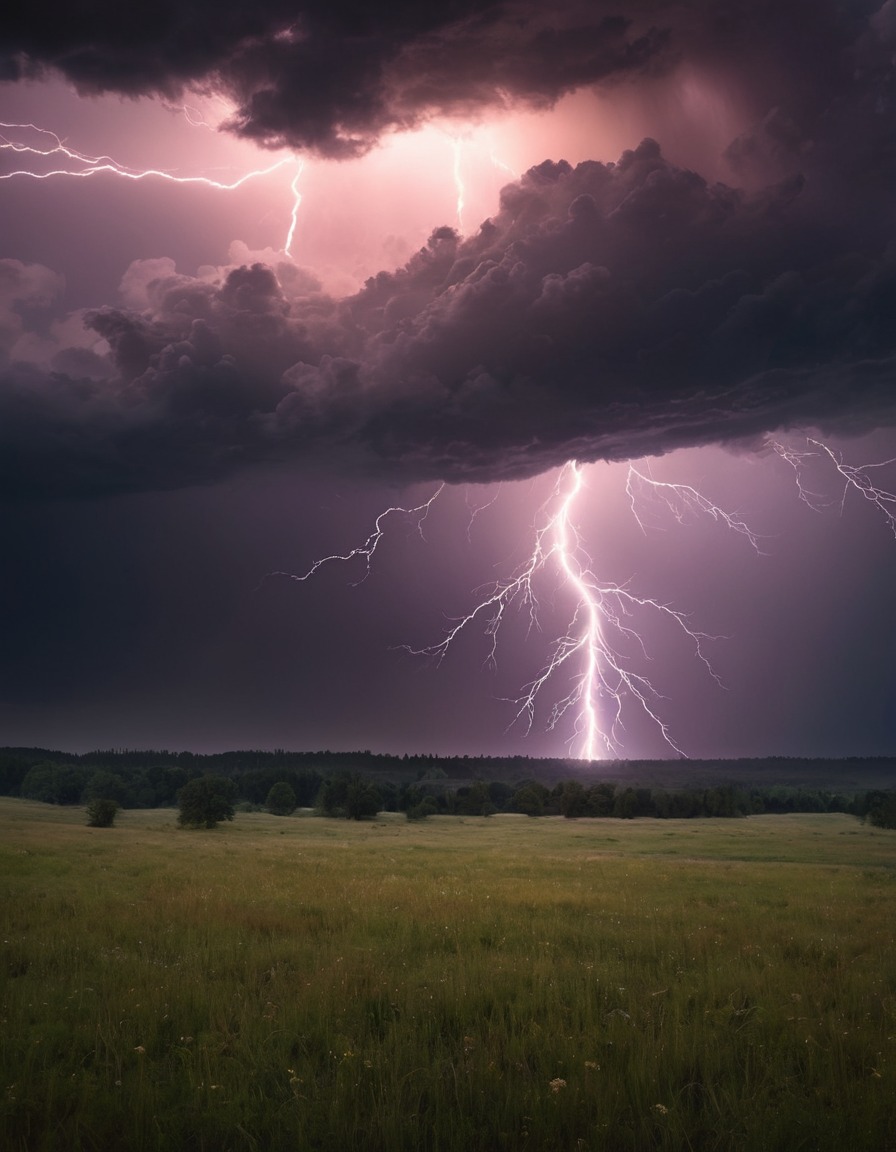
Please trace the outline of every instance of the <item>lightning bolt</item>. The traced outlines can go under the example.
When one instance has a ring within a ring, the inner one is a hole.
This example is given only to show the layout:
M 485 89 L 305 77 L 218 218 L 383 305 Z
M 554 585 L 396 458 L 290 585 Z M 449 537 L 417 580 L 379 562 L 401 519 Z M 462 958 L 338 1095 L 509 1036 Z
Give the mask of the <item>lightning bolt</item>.
M 453 176 L 456 193 L 456 217 L 459 231 L 462 236 L 464 232 L 463 216 L 465 205 L 465 196 L 466 192 L 462 172 L 462 156 L 463 142 L 458 136 L 452 139 L 453 159 Z
M 645 524 L 638 510 L 638 500 L 650 496 L 680 524 L 694 514 L 701 513 L 709 516 L 729 529 L 745 537 L 756 552 L 761 553 L 759 535 L 749 527 L 739 514 L 726 512 L 690 485 L 658 481 L 638 470 L 634 464 L 630 464 L 627 473 L 626 488 L 633 514 L 642 531 L 646 531 Z
M 499 169 L 507 173 L 514 179 L 519 179 L 519 174 L 506 163 L 498 157 L 493 146 L 491 146 L 489 154 L 490 160 L 494 167 Z
M 269 577 L 282 577 L 301 583 L 311 578 L 324 566 L 333 563 L 347 563 L 357 558 L 363 559 L 364 565 L 363 574 L 353 582 L 353 587 L 363 583 L 370 574 L 373 558 L 384 535 L 386 522 L 391 517 L 402 517 L 413 524 L 421 538 L 425 539 L 423 529 L 427 516 L 446 485 L 440 484 L 430 497 L 420 504 L 411 508 L 392 506 L 380 513 L 376 518 L 374 528 L 363 544 L 345 553 L 335 553 L 316 560 L 307 571 L 302 574 L 279 571 L 269 573 Z
M 799 451 L 784 445 L 776 441 L 768 441 L 769 445 L 778 456 L 790 465 L 794 472 L 794 476 L 800 500 L 814 511 L 820 511 L 825 507 L 830 506 L 831 501 L 827 498 L 810 490 L 804 483 L 803 477 L 808 461 L 818 457 L 818 453 Z
M 552 732 L 571 709 L 576 712 L 570 746 L 577 745 L 575 755 L 588 761 L 619 753 L 627 705 L 632 701 L 657 728 L 663 740 L 679 756 L 685 755 L 656 709 L 660 695 L 647 678 L 631 669 L 625 648 L 647 655 L 641 637 L 630 622 L 637 613 L 650 612 L 671 621 L 692 642 L 695 653 L 718 683 L 718 679 L 703 651 L 703 642 L 715 638 L 691 628 L 685 614 L 660 601 L 635 594 L 627 585 L 601 582 L 594 574 L 592 561 L 572 517 L 575 505 L 584 487 L 583 468 L 571 460 L 560 471 L 552 496 L 541 509 L 532 549 L 526 561 L 510 579 L 493 583 L 469 613 L 455 620 L 440 642 L 423 648 L 400 646 L 413 655 L 444 659 L 459 635 L 482 619 L 490 642 L 485 664 L 496 667 L 501 626 L 514 606 L 526 613 L 529 631 L 539 628 L 539 580 L 551 573 L 571 590 L 573 605 L 568 628 L 553 642 L 549 656 L 541 671 L 511 702 L 517 710 L 511 725 L 523 720 L 528 734 L 535 720 L 537 700 L 550 682 L 565 677 L 571 689 L 552 705 L 546 728 Z M 579 671 L 570 671 L 577 661 Z
M 293 197 L 289 226 L 283 251 L 287 256 L 292 256 L 291 249 L 296 230 L 299 210 L 303 198 L 298 187 L 299 180 L 304 170 L 304 162 L 300 160 L 290 185 L 290 189 Z
M 589 761 L 620 754 L 627 713 L 633 709 L 647 718 L 669 748 L 681 757 L 685 755 L 659 711 L 661 695 L 650 680 L 632 667 L 632 661 L 647 658 L 647 650 L 635 623 L 644 614 L 662 618 L 683 634 L 712 678 L 722 685 L 703 649 L 707 641 L 718 638 L 692 628 L 685 613 L 662 601 L 635 593 L 628 584 L 600 581 L 574 518 L 576 506 L 586 487 L 583 467 L 572 459 L 559 472 L 552 493 L 536 515 L 533 544 L 527 558 L 510 578 L 489 584 L 470 611 L 454 619 L 439 642 L 423 647 L 397 646 L 414 656 L 443 661 L 461 634 L 482 624 L 489 643 L 484 665 L 497 668 L 500 631 L 513 610 L 523 613 L 529 632 L 540 630 L 542 589 L 546 584 L 552 599 L 558 588 L 566 588 L 571 606 L 566 627 L 550 644 L 548 658 L 535 678 L 524 686 L 518 696 L 507 700 L 515 710 L 509 728 L 519 722 L 531 733 L 541 698 L 556 681 L 567 688 L 551 705 L 545 727 L 553 732 L 568 714 L 574 714 L 568 743 L 575 756 Z M 638 524 L 645 529 L 635 501 L 647 493 L 681 521 L 686 513 L 698 512 L 709 515 L 746 539 L 757 552 L 759 539 L 739 515 L 725 512 L 691 486 L 659 483 L 631 464 L 625 486 Z M 363 570 L 355 585 L 366 580 L 390 518 L 399 517 L 412 521 L 420 535 L 432 506 L 444 489 L 443 484 L 425 501 L 413 507 L 393 506 L 380 513 L 368 538 L 355 549 L 318 558 L 304 573 L 274 572 L 268 575 L 305 582 L 326 565 L 363 561 Z M 497 493 L 489 502 L 473 507 L 465 496 L 471 513 L 468 535 L 475 516 L 497 500 Z
M 19 178 L 42 180 L 64 177 L 84 179 L 102 174 L 108 174 L 134 181 L 154 178 L 185 185 L 200 185 L 223 191 L 232 191 L 252 180 L 269 175 L 287 166 L 294 166 L 295 170 L 290 185 L 292 200 L 289 229 L 282 251 L 290 256 L 301 198 L 297 184 L 304 168 L 304 162 L 293 155 L 282 157 L 266 167 L 251 170 L 230 181 L 220 181 L 204 175 L 181 176 L 167 170 L 151 168 L 139 169 L 119 162 L 107 155 L 94 156 L 70 147 L 53 131 L 31 124 L 16 124 L 0 122 L 0 151 L 39 159 L 57 165 L 37 171 L 32 168 L 20 168 L 0 174 L 0 180 Z M 40 143 L 28 143 L 22 140 L 10 139 L 6 132 L 35 133 Z M 190 125 L 209 127 L 204 122 L 193 119 L 185 105 L 184 113 Z
M 201 111 L 188 105 L 184 104 L 181 108 L 184 117 L 190 126 L 195 127 L 203 127 L 211 130 L 215 130 L 214 126 L 209 124 L 204 118 Z
M 845 463 L 842 454 L 821 441 L 808 436 L 807 443 L 814 446 L 817 451 L 800 452 L 774 441 L 769 441 L 769 446 L 786 462 L 793 468 L 800 499 L 815 510 L 820 510 L 833 502 L 809 490 L 804 483 L 803 476 L 808 461 L 826 456 L 832 463 L 844 481 L 843 491 L 839 502 L 842 515 L 850 489 L 859 492 L 863 498 L 879 510 L 892 534 L 896 537 L 896 495 L 874 483 L 870 473 L 871 469 L 887 467 L 896 464 L 896 458 L 874 463 L 856 466 Z
M 470 492 L 467 488 L 465 495 L 465 500 L 469 513 L 469 517 L 466 535 L 468 543 L 472 543 L 472 532 L 473 524 L 481 513 L 493 505 L 500 495 L 503 485 L 500 483 L 495 486 L 496 490 L 490 499 L 481 504 L 473 505 L 470 500 Z

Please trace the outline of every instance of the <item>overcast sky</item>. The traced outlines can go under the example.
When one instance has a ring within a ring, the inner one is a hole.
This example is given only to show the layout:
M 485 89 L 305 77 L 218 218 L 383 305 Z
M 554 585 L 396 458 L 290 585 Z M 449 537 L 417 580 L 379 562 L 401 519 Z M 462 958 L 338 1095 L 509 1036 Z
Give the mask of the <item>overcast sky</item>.
M 583 756 L 591 702 L 597 756 L 871 755 L 896 753 L 894 499 L 868 500 L 837 466 L 870 466 L 855 480 L 896 492 L 896 260 L 892 190 L 896 176 L 896 2 L 710 2 L 417 3 L 185 2 L 130 6 L 35 3 L 3 20 L 0 62 L 0 743 L 58 747 L 277 748 Z M 372 559 L 331 560 L 302 582 L 315 561 L 364 546 L 384 510 L 425 504 L 446 483 L 426 514 L 389 513 Z M 539 538 L 545 563 L 532 573 L 531 596 L 493 600 L 526 566 Z M 440 661 L 407 651 L 428 649 L 490 596 Z M 526 691 L 559 651 L 569 654 L 526 711 Z M 604 647 L 589 689 L 589 609 L 604 613 L 590 641 Z M 583 491 L 568 505 L 569 460 L 579 461 Z M 490 622 L 502 608 L 493 661 Z

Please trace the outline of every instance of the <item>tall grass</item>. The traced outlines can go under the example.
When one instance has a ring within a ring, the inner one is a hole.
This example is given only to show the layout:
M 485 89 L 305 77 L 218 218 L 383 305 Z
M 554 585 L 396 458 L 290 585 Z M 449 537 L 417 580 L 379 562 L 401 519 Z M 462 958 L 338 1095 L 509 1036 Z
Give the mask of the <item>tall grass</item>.
M 173 812 L 127 812 L 113 829 L 88 829 L 82 812 L 0 800 L 0 1017 L 0 1135 L 8 1150 L 154 1149 L 474 1152 L 478 1150 L 809 1149 L 896 1150 L 896 964 L 894 960 L 896 834 L 871 830 L 844 816 L 758 817 L 743 821 L 641 822 L 439 818 L 418 826 L 390 817 L 366 825 L 252 814 L 212 832 L 177 831 Z

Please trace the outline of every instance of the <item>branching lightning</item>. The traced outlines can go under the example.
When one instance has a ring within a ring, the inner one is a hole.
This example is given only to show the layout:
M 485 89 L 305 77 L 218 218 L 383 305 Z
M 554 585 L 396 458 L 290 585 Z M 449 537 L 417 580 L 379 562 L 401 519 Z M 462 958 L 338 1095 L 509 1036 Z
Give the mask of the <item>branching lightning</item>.
M 546 728 L 551 732 L 571 709 L 576 712 L 570 744 L 578 757 L 589 760 L 619 753 L 627 703 L 634 702 L 657 728 L 666 744 L 679 755 L 684 755 L 657 711 L 658 692 L 647 678 L 632 670 L 622 649 L 633 644 L 644 656 L 644 645 L 631 620 L 640 611 L 653 612 L 673 622 L 691 641 L 697 656 L 715 678 L 702 644 L 713 637 L 692 629 L 683 613 L 658 600 L 636 595 L 626 585 L 599 582 L 572 514 L 585 482 L 581 465 L 571 460 L 561 470 L 551 499 L 542 507 L 531 554 L 512 578 L 494 583 L 470 612 L 455 621 L 439 643 L 422 648 L 401 646 L 412 654 L 442 660 L 461 633 L 483 618 L 490 643 L 485 663 L 496 666 L 500 629 L 512 607 L 525 611 L 530 632 L 539 628 L 539 581 L 551 574 L 572 591 L 573 608 L 567 630 L 552 643 L 550 655 L 541 671 L 512 702 L 516 710 L 513 722 L 523 720 L 528 734 L 534 723 L 538 698 L 549 683 L 565 677 L 570 689 L 552 705 Z
M 806 439 L 817 451 L 798 452 L 775 441 L 769 441 L 770 447 L 793 468 L 800 499 L 815 510 L 819 510 L 834 503 L 809 490 L 804 482 L 804 472 L 809 461 L 827 456 L 845 482 L 839 503 L 842 514 L 846 499 L 851 489 L 858 491 L 866 501 L 878 508 L 892 533 L 896 538 L 896 495 L 874 483 L 869 473 L 871 469 L 887 467 L 896 464 L 896 458 L 874 463 L 855 466 L 844 463 L 842 454 L 821 441 L 810 437 Z
M 42 180 L 54 178 L 85 178 L 107 174 L 134 181 L 153 178 L 184 185 L 199 185 L 223 191 L 232 191 L 255 179 L 269 175 L 287 166 L 295 169 L 290 185 L 292 204 L 289 227 L 283 251 L 290 256 L 294 237 L 301 197 L 297 184 L 304 168 L 304 162 L 293 155 L 282 157 L 266 167 L 251 170 L 228 182 L 201 175 L 182 176 L 167 170 L 152 168 L 142 169 L 120 163 L 108 155 L 92 155 L 73 148 L 52 131 L 33 124 L 16 124 L 0 122 L 0 151 L 34 159 L 47 165 L 39 170 L 31 167 L 20 168 L 0 174 L 0 180 L 19 178 Z M 21 139 L 12 139 L 6 133 L 35 133 L 39 143 L 29 143 Z M 190 125 L 208 127 L 205 123 L 192 117 L 190 111 L 184 106 L 184 115 Z
M 646 531 L 645 524 L 638 509 L 638 500 L 651 497 L 681 525 L 686 519 L 698 513 L 703 513 L 735 532 L 745 537 L 756 552 L 761 552 L 759 535 L 748 526 L 739 513 L 728 513 L 690 485 L 657 481 L 639 470 L 631 463 L 628 469 L 626 488 L 633 514 L 642 531 Z
M 421 504 L 410 508 L 392 506 L 380 513 L 376 518 L 374 528 L 363 544 L 345 553 L 336 553 L 320 558 L 303 574 L 298 574 L 281 571 L 270 572 L 270 577 L 284 577 L 300 583 L 308 580 L 326 565 L 339 562 L 347 563 L 357 558 L 362 559 L 364 564 L 363 573 L 357 580 L 353 581 L 353 587 L 363 583 L 370 574 L 373 558 L 385 532 L 386 521 L 391 517 L 401 517 L 413 524 L 419 535 L 423 538 L 423 527 L 433 504 L 444 489 L 444 484 L 440 484 L 431 496 Z
M 799 451 L 784 445 L 776 441 L 768 441 L 769 445 L 778 456 L 791 466 L 794 472 L 794 476 L 800 500 L 814 511 L 820 511 L 831 504 L 831 500 L 807 488 L 804 482 L 804 472 L 808 461 L 818 457 L 818 453 Z
M 667 621 L 688 640 L 695 656 L 721 687 L 704 647 L 715 637 L 691 627 L 687 614 L 658 599 L 636 594 L 627 583 L 603 582 L 595 574 L 595 565 L 574 519 L 576 506 L 585 488 L 584 468 L 573 459 L 561 468 L 551 495 L 538 512 L 534 526 L 534 540 L 527 558 L 511 577 L 487 584 L 472 609 L 453 619 L 439 642 L 422 647 L 399 645 L 410 654 L 442 661 L 463 634 L 482 626 L 489 643 L 484 664 L 497 667 L 500 631 L 513 610 L 524 615 L 528 632 L 541 631 L 542 603 L 565 593 L 570 603 L 567 627 L 549 644 L 549 655 L 538 674 L 507 702 L 515 708 L 510 727 L 520 721 L 530 733 L 541 698 L 559 683 L 561 694 L 551 702 L 546 727 L 553 732 L 569 714 L 573 717 L 568 745 L 575 756 L 587 760 L 620 756 L 628 713 L 634 711 L 647 719 L 673 753 L 686 756 L 658 709 L 662 696 L 652 682 L 632 665 L 648 656 L 637 621 L 646 614 Z M 760 555 L 762 537 L 737 513 L 725 511 L 692 486 L 655 480 L 649 473 L 649 466 L 629 464 L 625 488 L 636 522 L 646 532 L 649 514 L 670 514 L 678 524 L 702 514 L 743 538 Z M 801 499 L 814 508 L 823 507 L 823 498 L 807 489 L 802 475 L 810 459 L 828 457 L 845 481 L 844 496 L 854 487 L 881 511 L 896 536 L 896 495 L 872 483 L 870 469 L 896 464 L 896 459 L 859 467 L 846 465 L 839 454 L 819 441 L 809 440 L 815 449 L 804 453 L 771 441 L 770 445 L 794 470 Z M 423 522 L 442 490 L 441 486 L 428 500 L 412 508 L 393 507 L 378 515 L 373 532 L 359 548 L 319 559 L 302 575 L 275 573 L 301 582 L 309 579 L 325 564 L 363 559 L 365 569 L 357 584 L 366 579 L 389 516 L 410 517 L 422 535 Z M 468 540 L 474 518 L 498 499 L 472 506 L 468 497 Z
M 442 661 L 460 636 L 482 624 L 489 643 L 485 665 L 497 667 L 500 630 L 513 610 L 524 613 L 528 632 L 540 631 L 543 600 L 562 594 L 571 601 L 567 626 L 550 644 L 548 658 L 535 678 L 508 702 L 514 707 L 512 725 L 520 721 L 530 733 L 541 697 L 559 682 L 562 694 L 551 703 L 546 726 L 548 731 L 556 730 L 565 716 L 574 716 L 568 744 L 576 756 L 588 760 L 620 754 L 627 712 L 632 708 L 644 714 L 673 752 L 685 755 L 657 709 L 661 696 L 650 680 L 632 667 L 632 661 L 647 658 L 646 648 L 636 624 L 645 613 L 663 618 L 684 635 L 712 678 L 720 683 L 705 653 L 704 644 L 715 638 L 693 628 L 684 613 L 657 599 L 636 594 L 627 584 L 600 581 L 573 515 L 585 485 L 584 469 L 572 460 L 560 470 L 552 493 L 537 515 L 531 552 L 513 576 L 490 584 L 471 610 L 453 621 L 441 640 L 425 647 L 398 646 L 409 653 Z M 443 487 L 415 507 L 389 507 L 376 518 L 374 529 L 361 546 L 317 559 L 304 573 L 273 572 L 301 583 L 308 580 L 325 565 L 360 560 L 364 567 L 356 584 L 367 578 L 390 517 L 410 519 L 422 536 L 426 518 Z M 758 539 L 740 518 L 727 514 L 689 487 L 657 484 L 633 468 L 627 484 L 634 507 L 634 477 L 640 477 L 649 490 L 660 493 L 665 506 L 674 510 L 673 497 L 721 521 L 756 545 Z M 498 497 L 471 509 L 471 521 Z

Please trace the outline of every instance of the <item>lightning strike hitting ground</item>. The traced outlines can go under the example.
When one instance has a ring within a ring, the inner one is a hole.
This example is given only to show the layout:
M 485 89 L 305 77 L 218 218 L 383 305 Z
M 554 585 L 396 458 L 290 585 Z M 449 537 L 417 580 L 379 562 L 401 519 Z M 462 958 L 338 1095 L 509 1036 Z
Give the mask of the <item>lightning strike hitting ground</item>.
M 720 683 L 702 648 L 705 642 L 716 638 L 692 629 L 685 614 L 654 598 L 637 595 L 626 585 L 598 581 L 581 535 L 573 520 L 574 508 L 585 487 L 583 467 L 571 460 L 560 471 L 552 495 L 538 512 L 533 545 L 527 560 L 511 578 L 493 583 L 472 610 L 456 620 L 438 643 L 421 648 L 398 646 L 411 654 L 443 660 L 459 635 L 482 621 L 489 644 L 485 664 L 497 667 L 499 633 L 512 608 L 525 613 L 528 631 L 540 630 L 540 598 L 547 594 L 553 599 L 559 589 L 569 594 L 570 608 L 567 627 L 551 644 L 549 657 L 537 676 L 510 702 L 516 710 L 511 725 L 521 720 L 531 732 L 539 699 L 558 681 L 568 689 L 551 704 L 546 726 L 552 732 L 568 714 L 575 714 L 567 743 L 577 757 L 587 760 L 620 755 L 626 714 L 632 706 L 646 716 L 675 754 L 685 756 L 656 708 L 661 695 L 647 678 L 632 669 L 630 661 L 647 657 L 645 646 L 633 621 L 645 612 L 664 618 L 686 636 L 698 658 L 716 682 Z M 445 486 L 440 486 L 426 501 L 414 507 L 389 507 L 377 517 L 373 531 L 360 547 L 320 558 L 304 574 L 274 572 L 269 575 L 305 582 L 327 564 L 363 560 L 363 571 L 355 585 L 366 580 L 389 518 L 400 517 L 411 520 L 422 537 L 424 521 Z M 682 488 L 679 499 L 686 495 L 696 508 L 720 518 L 755 544 L 755 537 L 739 518 L 727 516 L 693 490 Z M 471 509 L 471 520 L 498 497 Z
M 571 589 L 573 605 L 567 630 L 552 643 L 550 655 L 538 676 L 511 703 L 517 708 L 513 723 L 523 719 L 528 733 L 534 723 L 538 698 L 549 683 L 564 678 L 571 688 L 551 708 L 546 728 L 552 732 L 567 713 L 574 709 L 573 733 L 568 742 L 577 757 L 588 760 L 619 755 L 627 705 L 633 703 L 656 726 L 667 745 L 678 755 L 685 756 L 655 708 L 660 695 L 647 678 L 628 667 L 629 658 L 621 651 L 626 645 L 645 655 L 644 643 L 630 620 L 640 611 L 653 612 L 673 622 L 692 642 L 695 653 L 718 682 L 701 645 L 712 637 L 692 629 L 683 613 L 655 599 L 638 596 L 623 585 L 598 581 L 580 533 L 572 520 L 573 509 L 584 486 L 583 468 L 573 460 L 562 467 L 551 499 L 542 507 L 531 554 L 511 579 L 494 583 L 471 612 L 456 620 L 439 643 L 423 648 L 401 647 L 412 654 L 442 660 L 460 634 L 482 618 L 490 641 L 486 664 L 496 666 L 499 632 L 512 606 L 526 613 L 529 631 L 539 628 L 539 594 L 536 585 L 549 576 Z
M 813 492 L 806 487 L 803 477 L 809 462 L 827 456 L 844 480 L 844 487 L 839 503 L 842 514 L 850 489 L 855 489 L 870 503 L 877 507 L 883 516 L 892 534 L 896 537 L 896 494 L 876 485 L 869 474 L 871 469 L 896 465 L 896 458 L 874 463 L 854 466 L 845 463 L 841 453 L 832 449 L 826 444 L 810 437 L 806 441 L 818 451 L 797 451 L 775 441 L 769 441 L 769 446 L 786 462 L 793 468 L 800 499 L 816 511 L 831 505 L 833 501 Z
M 61 177 L 84 178 L 108 174 L 135 181 L 154 178 L 185 185 L 200 185 L 223 191 L 233 191 L 251 180 L 269 175 L 287 166 L 294 165 L 296 169 L 290 184 L 292 203 L 289 230 L 282 250 L 290 256 L 301 198 L 297 185 L 305 163 L 293 155 L 283 157 L 264 168 L 253 169 L 230 181 L 223 181 L 202 175 L 180 176 L 172 172 L 155 168 L 140 169 L 120 163 L 107 155 L 93 156 L 70 147 L 53 131 L 31 124 L 15 124 L 0 122 L 0 151 L 29 157 L 49 165 L 42 169 L 20 168 L 0 174 L 0 180 L 19 178 L 42 180 Z M 7 133 L 33 134 L 38 140 L 30 144 L 22 139 L 10 139 Z M 191 126 L 209 127 L 204 122 L 192 119 L 185 105 L 184 113 Z

